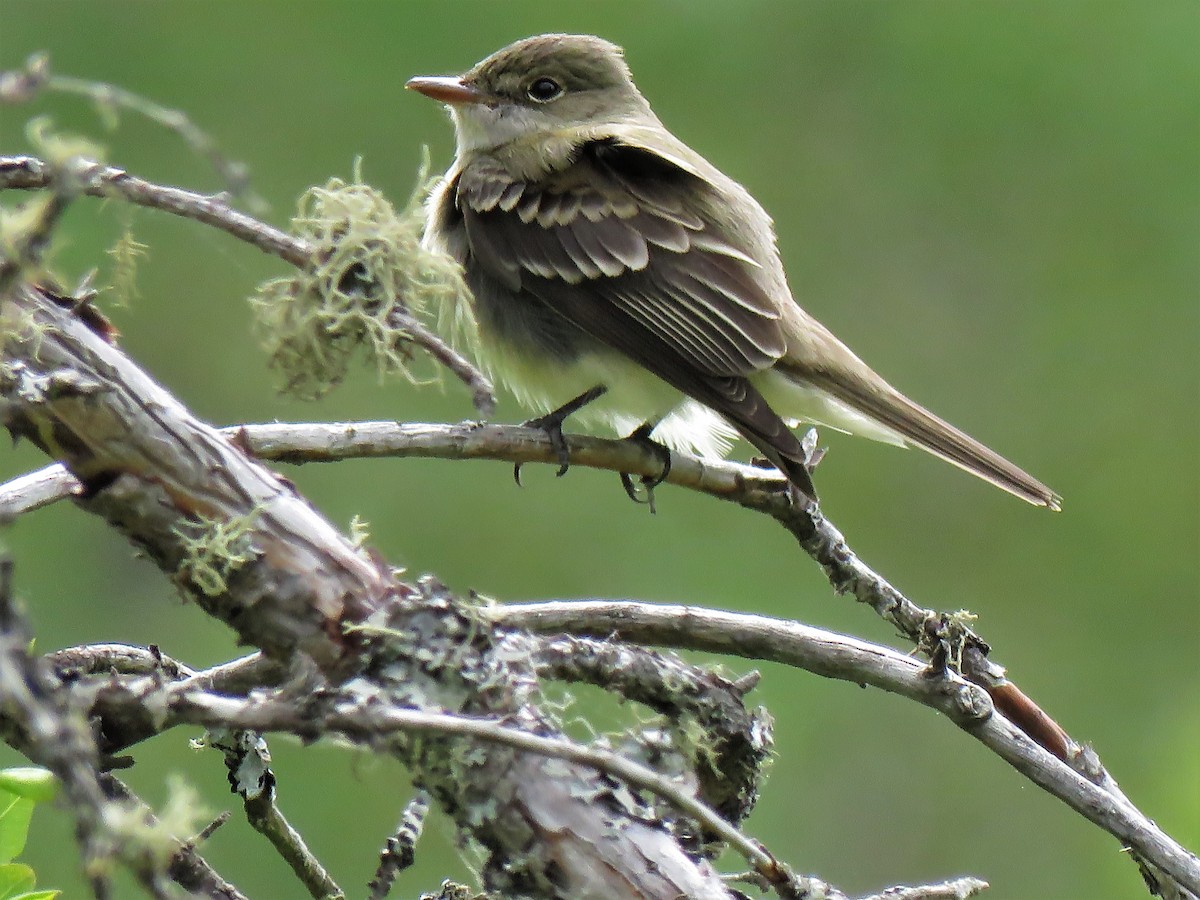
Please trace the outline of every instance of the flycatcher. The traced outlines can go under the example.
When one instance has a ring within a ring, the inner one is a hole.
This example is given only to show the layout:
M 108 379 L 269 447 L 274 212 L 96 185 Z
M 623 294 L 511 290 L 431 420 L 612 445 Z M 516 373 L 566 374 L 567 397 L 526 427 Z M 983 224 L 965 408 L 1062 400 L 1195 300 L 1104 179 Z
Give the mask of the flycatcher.
M 457 156 L 430 202 L 427 240 L 459 259 L 474 297 L 473 313 L 483 362 L 523 403 L 543 411 L 599 385 L 608 391 L 578 415 L 600 420 L 625 433 L 650 422 L 655 438 L 672 447 L 709 455 L 723 453 L 738 433 L 775 464 L 802 493 L 815 500 L 806 451 L 790 426 L 808 421 L 900 446 L 915 445 L 1036 505 L 1060 509 L 1060 497 L 1046 485 L 895 390 L 795 302 L 785 279 L 770 218 L 747 191 L 670 133 L 635 86 L 621 48 L 593 36 L 549 34 L 518 41 L 482 61 L 460 77 L 416 77 L 406 86 L 448 105 L 456 130 Z

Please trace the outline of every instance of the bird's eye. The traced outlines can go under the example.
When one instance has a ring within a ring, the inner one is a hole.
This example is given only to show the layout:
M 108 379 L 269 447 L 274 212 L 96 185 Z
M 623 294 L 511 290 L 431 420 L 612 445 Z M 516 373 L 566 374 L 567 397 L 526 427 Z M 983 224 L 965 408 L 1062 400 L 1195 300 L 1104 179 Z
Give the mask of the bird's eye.
M 563 87 L 555 80 L 548 77 L 539 77 L 529 84 L 527 92 L 530 99 L 540 103 L 548 102 L 555 99 L 563 93 Z

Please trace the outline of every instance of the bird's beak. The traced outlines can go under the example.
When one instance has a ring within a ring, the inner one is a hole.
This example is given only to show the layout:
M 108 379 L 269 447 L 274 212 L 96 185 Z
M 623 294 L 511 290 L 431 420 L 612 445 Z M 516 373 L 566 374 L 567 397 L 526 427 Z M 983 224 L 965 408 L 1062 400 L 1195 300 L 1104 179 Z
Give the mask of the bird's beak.
M 465 82 L 461 78 L 453 76 L 422 76 L 412 78 L 404 85 L 407 89 L 416 91 L 434 100 L 452 105 L 475 104 L 485 104 L 493 99 L 486 93 Z

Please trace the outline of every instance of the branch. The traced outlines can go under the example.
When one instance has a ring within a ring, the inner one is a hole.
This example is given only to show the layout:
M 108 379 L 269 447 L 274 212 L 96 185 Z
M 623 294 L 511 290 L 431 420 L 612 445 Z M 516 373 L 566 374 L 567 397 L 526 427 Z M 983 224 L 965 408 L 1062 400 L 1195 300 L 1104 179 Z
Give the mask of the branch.
M 491 459 L 509 462 L 557 464 L 557 456 L 546 435 L 538 429 L 473 423 L 442 425 L 361 422 L 357 423 L 245 425 L 229 430 L 258 457 L 292 463 L 323 462 L 365 457 L 416 457 L 450 459 Z M 915 605 L 856 557 L 835 527 L 817 511 L 803 510 L 790 502 L 783 477 L 771 471 L 724 461 L 717 462 L 674 453 L 668 482 L 772 516 L 796 536 L 804 549 L 824 567 L 836 589 L 868 604 L 915 642 L 923 642 L 930 623 L 940 625 L 942 616 Z M 1095 806 L 1095 793 L 1076 791 L 1077 779 L 1060 779 L 1058 765 L 1034 775 L 1040 756 L 1001 755 L 1038 784 L 1147 856 L 1146 860 L 1200 893 L 1200 862 L 1162 832 L 1131 804 L 1091 751 L 1078 746 L 1053 725 L 1051 737 L 1037 742 L 1055 749 L 1054 756 L 1080 770 L 1109 797 Z M 629 442 L 569 434 L 567 438 L 573 465 L 653 477 L 662 470 L 658 458 Z M 965 654 L 965 673 L 1005 701 L 1017 693 L 999 666 L 977 653 Z M 774 659 L 771 641 L 760 634 L 756 642 L 749 634 L 736 639 L 713 636 L 711 650 L 733 654 L 757 645 L 750 658 Z M 592 617 L 598 610 L 574 608 L 563 615 L 576 616 L 574 625 L 559 620 L 559 630 L 598 635 L 618 624 Z M 1035 732 L 1042 715 L 1037 707 L 1011 725 L 1016 732 Z M 922 680 L 887 680 L 875 685 L 909 697 L 904 684 L 927 684 Z M 1104 825 L 1090 814 L 1099 809 L 1118 817 Z M 929 705 L 930 692 L 923 688 L 909 698 Z M 0 509 L 9 502 L 7 487 L 0 488 Z M 874 683 L 860 672 L 847 679 Z M 1010 713 L 1011 702 L 1002 702 L 1001 708 Z M 690 617 L 704 612 L 688 607 Z M 648 636 L 642 642 L 659 642 Z
M 538 682 L 527 660 L 509 658 L 498 649 L 499 635 L 477 613 L 430 579 L 414 584 L 398 581 L 390 568 L 340 535 L 304 498 L 221 434 L 197 420 L 88 325 L 44 295 L 23 289 L 4 311 L 30 325 L 7 336 L 5 366 L 0 367 L 0 409 L 7 427 L 60 459 L 84 487 L 75 503 L 110 522 L 146 553 L 202 610 L 230 625 L 240 638 L 279 663 L 305 659 L 316 679 L 334 685 L 365 677 L 390 706 L 455 710 L 461 714 L 505 721 L 508 727 L 538 735 L 556 735 L 557 725 L 533 704 Z M 609 781 L 588 767 L 476 741 L 468 736 L 423 734 L 420 740 L 391 739 L 388 747 L 467 835 L 487 850 L 484 883 L 502 894 L 551 895 L 728 896 L 711 866 L 688 857 L 666 831 L 627 806 Z
M 277 780 L 270 766 L 270 755 L 265 741 L 258 731 L 214 726 L 208 732 L 203 743 L 223 752 L 231 789 L 241 797 L 248 822 L 259 833 L 264 836 L 297 877 L 314 900 L 344 900 L 345 895 L 321 862 L 308 847 L 302 836 L 289 822 L 277 804 Z
M 116 85 L 50 73 L 48 55 L 36 52 L 28 58 L 24 69 L 0 72 L 0 103 L 26 103 L 46 90 L 80 95 L 92 100 L 100 111 L 115 120 L 114 110 L 122 108 L 135 112 L 174 132 L 197 154 L 207 159 L 224 183 L 226 191 L 234 196 L 244 198 L 253 209 L 264 210 L 268 204 L 251 191 L 246 165 L 230 159 L 221 152 L 214 139 L 196 125 L 180 110 L 163 106 Z
M 717 653 L 794 666 L 821 676 L 875 687 L 913 700 L 940 712 L 999 756 L 1028 779 L 1122 842 L 1137 855 L 1195 894 L 1200 894 L 1200 861 L 1136 808 L 1109 777 L 1096 784 L 1031 740 L 1025 732 L 995 710 L 987 694 L 952 672 L 934 673 L 919 661 L 890 649 L 787 620 L 694 607 L 598 600 L 489 606 L 487 613 L 496 624 L 547 634 L 562 633 L 615 637 L 632 642 Z
M 445 714 L 364 704 L 361 700 L 323 702 L 303 708 L 288 698 L 239 700 L 205 693 L 171 691 L 167 704 L 176 721 L 213 727 L 232 727 L 257 731 L 282 731 L 304 737 L 331 731 L 378 749 L 380 736 L 400 732 L 468 737 L 590 767 L 632 786 L 653 793 L 716 834 L 742 856 L 784 897 L 800 897 L 830 888 L 822 881 L 794 875 L 759 843 L 752 841 L 678 784 L 637 763 L 609 751 L 586 747 L 565 739 L 545 737 L 506 727 L 497 722 Z
M 321 261 L 310 244 L 230 207 L 224 195 L 210 196 L 145 181 L 120 169 L 83 160 L 73 162 L 72 183 L 80 193 L 102 198 L 115 197 L 133 204 L 162 211 L 209 225 L 284 261 L 303 271 L 308 271 Z M 420 346 L 464 383 L 471 392 L 476 409 L 486 416 L 494 409 L 495 399 L 490 381 L 465 357 L 413 315 L 397 307 L 391 312 L 394 326 L 403 330 L 407 339 Z M 0 156 L 0 189 L 41 190 L 54 187 L 61 182 L 55 170 L 39 159 L 28 156 Z M 0 282 L 4 274 L 0 269 Z
M 557 455 L 543 431 L 524 427 L 467 423 L 452 425 L 363 422 L 358 423 L 245 425 L 228 431 L 260 458 L 292 463 L 323 462 L 365 457 L 412 457 L 453 459 L 481 459 L 557 465 Z M 866 603 L 917 644 L 927 643 L 929 628 L 942 629 L 944 616 L 915 605 L 852 553 L 839 531 L 817 511 L 801 509 L 790 501 L 784 479 L 774 471 L 675 453 L 667 482 L 771 516 L 795 535 L 807 553 L 823 566 L 835 589 Z M 1057 766 L 1050 772 L 1025 772 L 1031 779 L 1121 839 L 1123 833 L 1149 864 L 1159 867 L 1200 896 L 1200 862 L 1162 832 L 1130 802 L 1102 766 L 1094 751 L 1076 744 L 1035 705 L 1021 706 L 1024 697 L 1004 675 L 1003 669 L 976 649 L 981 642 L 959 630 L 955 642 L 970 645 L 962 655 L 964 674 L 988 691 L 1015 731 L 1034 736 L 1037 743 L 1104 791 L 1109 799 L 1093 807 L 1090 792 L 1080 795 L 1074 779 L 1060 780 Z M 573 465 L 653 477 L 662 470 L 658 458 L 629 442 L 569 434 L 567 438 Z M 588 618 L 596 610 L 582 610 L 574 628 L 560 622 L 562 630 L 594 634 L 616 624 Z M 733 653 L 752 645 L 717 638 L 709 649 Z M 1089 814 L 1096 809 L 1125 811 L 1105 826 Z M 772 659 L 772 648 L 760 645 L 756 659 Z M 0 487 L 0 509 L 9 503 L 7 487 Z M 1022 755 L 1002 756 L 1016 766 Z M 1036 767 L 1037 756 L 1020 764 Z M 872 683 L 860 674 L 848 678 Z M 927 704 L 922 695 L 910 697 Z
M 558 635 L 541 639 L 519 631 L 508 640 L 516 650 L 530 654 L 541 677 L 559 681 L 592 684 L 617 696 L 623 702 L 642 703 L 662 716 L 674 739 L 665 743 L 660 728 L 643 734 L 640 745 L 627 751 L 642 756 L 658 770 L 694 772 L 700 799 L 733 825 L 739 825 L 755 807 L 773 745 L 772 722 L 766 710 L 748 710 L 743 697 L 759 682 L 757 672 L 736 682 L 672 656 L 612 640 L 609 634 L 596 639 Z
M 208 838 L 229 819 L 228 813 L 224 813 L 188 841 L 174 841 L 177 847 L 166 867 L 166 875 L 192 895 L 218 900 L 249 900 L 236 887 L 224 880 L 197 851 L 196 847 Z M 107 798 L 125 808 L 130 809 L 152 829 L 158 827 L 158 822 L 149 806 L 132 792 L 124 783 L 109 773 L 103 773 L 98 778 Z
M 73 708 L 42 660 L 29 656 L 31 637 L 24 619 L 14 603 L 12 591 L 12 562 L 4 557 L 0 561 L 0 706 L 4 711 L 3 730 L 6 741 L 55 774 L 59 780 L 75 821 L 75 837 L 80 847 L 91 892 L 99 900 L 113 896 L 108 873 L 110 860 L 117 859 L 124 863 L 153 897 L 165 900 L 167 892 L 160 859 L 152 852 L 143 830 L 120 835 L 117 823 L 120 811 L 108 802 L 97 777 L 98 754 L 92 736 L 78 709 Z
M 211 226 L 298 267 L 308 265 L 308 249 L 302 242 L 279 230 L 230 207 L 224 195 L 211 196 L 149 182 L 132 175 L 121 169 L 97 163 L 86 163 L 81 171 L 82 193 L 98 198 L 117 198 L 136 205 L 159 210 Z M 34 156 L 0 156 L 0 189 L 42 190 L 53 187 L 56 178 L 52 167 Z

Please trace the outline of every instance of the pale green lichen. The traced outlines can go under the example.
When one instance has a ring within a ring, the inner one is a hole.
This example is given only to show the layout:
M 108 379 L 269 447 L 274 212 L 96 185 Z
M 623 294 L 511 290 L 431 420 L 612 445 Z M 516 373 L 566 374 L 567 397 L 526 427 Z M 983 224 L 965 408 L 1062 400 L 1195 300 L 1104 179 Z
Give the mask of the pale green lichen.
M 45 194 L 31 199 L 14 207 L 0 207 L 0 259 L 12 271 L 6 274 L 9 285 L 19 280 L 52 284 L 62 281 L 46 262 L 53 248 L 46 242 L 39 239 L 46 232 L 46 222 L 55 199 L 51 194 Z
M 432 184 L 423 165 L 414 194 L 399 213 L 380 192 L 362 182 L 357 164 L 352 182 L 332 178 L 325 186 L 311 188 L 301 197 L 291 230 L 312 248 L 312 265 L 293 275 L 264 282 L 251 299 L 262 342 L 272 365 L 282 373 L 286 392 L 309 398 L 323 395 L 343 380 L 353 355 L 361 349 L 381 378 L 395 373 L 416 381 L 409 367 L 410 339 L 403 318 L 421 319 L 432 308 L 445 309 L 463 305 L 469 295 L 458 264 L 447 255 L 422 246 L 424 223 L 423 201 Z
M 366 544 L 370 537 L 369 524 L 366 520 L 355 514 L 352 518 L 349 524 L 349 539 L 352 545 L 357 549 L 362 549 Z
M 14 304 L 5 304 L 0 310 L 0 358 L 7 360 L 7 347 L 10 341 L 30 344 L 30 356 L 35 360 L 39 359 L 42 344 L 46 336 L 53 331 L 53 327 L 49 322 L 38 319 L 34 311 Z
M 112 258 L 111 279 L 108 289 L 112 292 L 114 302 L 120 306 L 127 306 L 140 295 L 137 286 L 137 276 L 139 260 L 148 256 L 148 245 L 139 242 L 134 237 L 130 223 L 126 221 L 122 234 L 106 252 Z
M 136 804 L 114 801 L 104 804 L 103 823 L 126 857 L 148 857 L 158 869 L 164 868 L 179 850 L 181 837 L 192 836 L 211 814 L 195 789 L 178 777 L 168 776 L 168 798 L 156 818 L 152 818 L 149 811 Z M 88 866 L 92 875 L 107 874 L 111 861 L 102 857 L 95 860 Z
M 259 553 L 250 539 L 250 531 L 260 511 L 255 509 L 244 515 L 227 520 L 221 520 L 202 516 L 172 530 L 181 541 L 183 556 L 176 573 L 192 586 L 207 596 L 218 596 L 226 592 L 230 574 L 255 559 Z
M 102 162 L 107 154 L 104 145 L 77 134 L 55 131 L 52 119 L 48 116 L 40 116 L 32 119 L 26 124 L 26 137 L 36 153 L 54 168 L 62 167 L 72 160 L 82 158 L 93 161 Z

